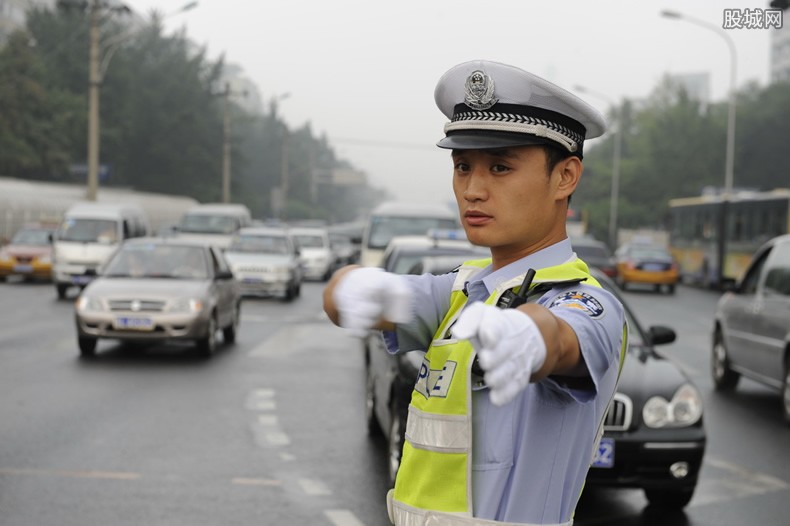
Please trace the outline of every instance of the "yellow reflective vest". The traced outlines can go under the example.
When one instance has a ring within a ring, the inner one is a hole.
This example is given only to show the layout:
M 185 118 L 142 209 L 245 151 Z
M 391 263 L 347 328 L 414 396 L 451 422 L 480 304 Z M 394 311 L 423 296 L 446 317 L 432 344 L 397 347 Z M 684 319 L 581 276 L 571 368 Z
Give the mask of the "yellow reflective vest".
M 468 300 L 463 289 L 469 278 L 490 263 L 490 259 L 465 262 L 460 268 L 452 289 L 450 307 L 438 329 L 426 354 L 411 398 L 402 457 L 394 488 L 387 497 L 390 517 L 395 525 L 410 526 L 423 524 L 428 511 L 450 514 L 459 517 L 471 517 L 473 512 L 471 474 L 472 423 L 471 412 L 472 402 L 471 365 L 476 353 L 469 341 L 453 339 L 449 330 Z M 567 281 L 572 283 L 584 280 L 587 285 L 601 286 L 590 276 L 588 266 L 582 261 L 577 259 L 563 264 L 537 270 L 530 288 L 531 292 L 538 287 L 546 291 L 546 286 Z M 494 305 L 503 293 L 511 289 L 519 289 L 523 275 L 500 284 L 484 303 Z

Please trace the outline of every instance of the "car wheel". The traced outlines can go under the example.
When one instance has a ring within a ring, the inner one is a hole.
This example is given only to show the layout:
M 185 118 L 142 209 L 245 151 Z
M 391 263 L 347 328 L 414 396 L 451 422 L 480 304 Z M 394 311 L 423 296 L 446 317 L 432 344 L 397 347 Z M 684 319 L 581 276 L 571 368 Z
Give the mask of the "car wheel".
M 223 341 L 226 343 L 231 344 L 235 343 L 240 316 L 240 304 L 235 304 L 233 311 L 232 320 L 229 326 L 223 328 Z
M 383 431 L 375 415 L 375 401 L 374 381 L 370 366 L 366 366 L 366 380 L 365 403 L 365 413 L 368 436 L 373 437 L 378 437 L 383 436 Z
M 405 433 L 407 412 L 401 410 L 396 403 L 391 412 L 390 426 L 387 438 L 388 460 L 388 467 L 390 483 L 394 485 L 397 473 L 400 466 L 405 438 Z
M 57 298 L 61 300 L 66 298 L 66 294 L 68 289 L 68 285 L 64 284 L 57 284 L 56 286 Z
M 790 425 L 790 362 L 786 362 L 785 366 L 783 387 L 782 390 L 782 394 L 783 414 L 785 422 Z
M 90 337 L 84 337 L 80 336 L 78 339 L 78 344 L 80 351 L 80 356 L 87 358 L 95 356 L 95 353 L 97 345 L 97 339 Z
M 626 283 L 624 279 L 619 277 L 618 277 L 616 281 L 616 283 L 621 290 L 624 291 L 626 290 Z
M 690 501 L 694 492 L 694 488 L 683 488 L 681 489 L 645 489 L 644 492 L 649 503 L 652 506 L 664 509 L 680 509 L 686 506 Z
M 203 357 L 210 357 L 216 350 L 216 340 L 217 324 L 214 314 L 209 319 L 206 336 L 197 340 L 196 345 L 198 354 Z
M 717 331 L 714 337 L 714 341 L 711 360 L 711 369 L 715 390 L 728 391 L 732 390 L 736 387 L 740 377 L 740 374 L 730 369 L 729 360 L 721 332 Z
M 287 302 L 291 302 L 294 298 L 296 294 L 295 290 L 296 286 L 293 284 L 289 284 L 283 297 L 283 300 Z
M 676 293 L 675 292 L 676 287 L 675 284 L 669 284 L 671 285 L 667 285 L 667 293 L 671 295 L 672 294 Z
M 299 297 L 301 293 L 301 283 L 300 283 L 295 286 L 295 291 L 294 295 L 295 297 Z

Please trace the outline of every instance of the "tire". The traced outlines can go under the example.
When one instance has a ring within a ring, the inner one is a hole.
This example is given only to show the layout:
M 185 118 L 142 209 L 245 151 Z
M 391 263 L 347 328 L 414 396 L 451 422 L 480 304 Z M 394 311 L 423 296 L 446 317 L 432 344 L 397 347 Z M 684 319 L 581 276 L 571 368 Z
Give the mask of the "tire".
M 784 380 L 782 388 L 782 398 L 783 414 L 784 420 L 786 424 L 790 425 L 790 361 L 785 363 L 784 374 Z
M 240 305 L 237 303 L 234 307 L 232 320 L 230 325 L 224 328 L 223 329 L 223 342 L 229 344 L 235 343 L 237 334 L 238 327 L 240 316 Z
M 373 378 L 369 366 L 366 366 L 365 409 L 366 426 L 368 435 L 370 437 L 378 438 L 384 435 L 383 431 L 375 415 L 375 403 L 376 403 Z
M 217 344 L 216 339 L 217 325 L 216 320 L 216 316 L 212 315 L 209 321 L 206 335 L 196 341 L 196 346 L 198 355 L 205 358 L 209 358 L 215 353 Z
M 671 284 L 667 285 L 667 293 L 671 295 L 676 293 L 675 292 L 676 288 L 675 284 Z
M 78 339 L 78 344 L 80 351 L 80 356 L 84 358 L 90 358 L 95 356 L 96 352 L 97 342 L 97 338 L 79 336 Z
M 286 291 L 285 296 L 284 294 L 283 299 L 285 302 L 289 302 L 293 301 L 293 300 L 296 295 L 295 289 L 295 285 L 293 284 L 289 284 Z
M 690 501 L 694 492 L 694 488 L 669 489 L 644 489 L 645 495 L 650 505 L 662 509 L 683 509 Z
M 395 404 L 391 411 L 390 427 L 387 434 L 388 472 L 390 479 L 390 484 L 394 485 L 397 473 L 400 466 L 405 438 L 405 434 L 407 411 L 401 409 Z
M 56 288 L 57 296 L 59 300 L 62 300 L 66 298 L 67 291 L 68 289 L 68 285 L 64 284 L 56 284 Z
M 729 360 L 721 332 L 717 330 L 714 337 L 711 359 L 711 371 L 715 389 L 719 391 L 733 391 L 737 385 L 740 378 L 740 374 L 730 369 Z

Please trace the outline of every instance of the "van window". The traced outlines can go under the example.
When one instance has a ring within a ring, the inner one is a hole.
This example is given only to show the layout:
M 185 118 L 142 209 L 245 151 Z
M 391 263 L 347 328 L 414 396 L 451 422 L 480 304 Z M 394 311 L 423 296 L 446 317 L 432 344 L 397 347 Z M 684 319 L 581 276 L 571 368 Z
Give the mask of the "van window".
M 117 222 L 113 220 L 97 219 L 88 219 L 70 218 L 63 222 L 57 234 L 57 239 L 64 241 L 87 242 L 118 243 Z
M 186 214 L 183 218 L 179 228 L 180 232 L 195 233 L 224 234 L 231 234 L 237 231 L 240 227 L 239 220 L 235 217 L 224 215 L 196 214 Z
M 373 216 L 371 220 L 369 233 L 367 247 L 377 249 L 384 249 L 393 237 L 397 236 L 412 235 L 425 235 L 429 230 L 436 229 L 457 229 L 458 225 L 455 219 L 449 218 L 411 217 L 381 216 Z

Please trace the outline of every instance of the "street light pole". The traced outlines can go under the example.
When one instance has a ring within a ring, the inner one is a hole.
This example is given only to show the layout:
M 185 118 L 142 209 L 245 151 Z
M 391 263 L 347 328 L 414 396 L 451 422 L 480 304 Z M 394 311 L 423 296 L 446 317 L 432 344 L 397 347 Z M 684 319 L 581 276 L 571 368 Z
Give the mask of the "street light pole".
M 616 113 L 616 128 L 614 132 L 613 158 L 612 161 L 612 179 L 610 197 L 608 236 L 609 245 L 612 250 L 616 249 L 618 244 L 617 235 L 618 208 L 619 200 L 619 190 L 620 168 L 622 144 L 623 128 L 622 108 L 617 105 L 608 97 L 600 93 L 591 90 L 583 86 L 578 85 L 574 88 L 581 92 L 589 94 L 604 100 L 614 108 Z
M 725 274 L 725 266 L 728 223 L 728 210 L 734 182 L 734 154 L 736 111 L 736 70 L 737 66 L 736 49 L 734 42 L 728 33 L 718 26 L 696 18 L 672 10 L 663 10 L 660 15 L 672 19 L 684 20 L 715 33 L 724 39 L 728 47 L 730 55 L 730 81 L 728 103 L 727 134 L 726 141 L 724 188 L 723 192 L 721 212 L 719 220 L 719 240 L 717 250 L 716 281 L 719 286 L 723 285 Z
M 101 10 L 106 9 L 123 12 L 131 11 L 127 6 L 121 5 L 110 7 L 105 6 L 101 0 L 91 0 L 89 6 L 89 96 L 88 121 L 87 184 L 86 199 L 90 201 L 96 201 L 98 189 L 100 138 L 100 115 L 99 111 L 100 89 L 104 73 L 115 50 L 120 43 L 136 34 L 140 30 L 134 30 L 117 36 L 106 50 L 102 61 L 100 22 L 101 22 Z M 168 16 L 184 12 L 197 6 L 198 2 L 194 1 L 185 5 Z
M 728 104 L 727 132 L 725 162 L 724 195 L 725 200 L 729 199 L 733 189 L 734 179 L 734 147 L 736 116 L 736 91 L 737 67 L 736 48 L 734 42 L 728 33 L 718 26 L 676 11 L 665 10 L 660 13 L 666 18 L 684 20 L 714 32 L 724 39 L 728 47 L 730 55 L 730 80 Z
M 230 84 L 226 82 L 223 94 L 223 154 L 222 177 L 222 203 L 230 203 L 230 189 L 231 167 L 231 135 L 230 104 L 230 94 L 231 96 Z

